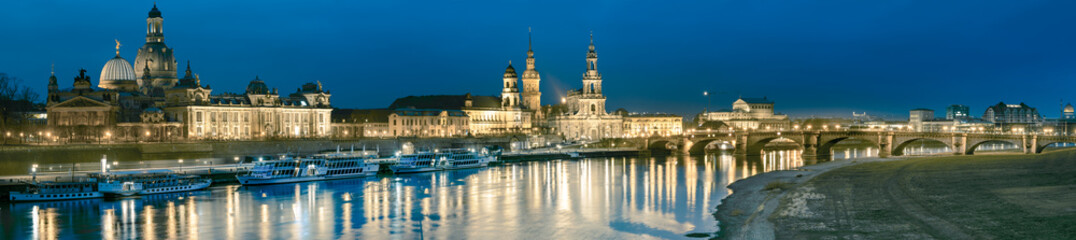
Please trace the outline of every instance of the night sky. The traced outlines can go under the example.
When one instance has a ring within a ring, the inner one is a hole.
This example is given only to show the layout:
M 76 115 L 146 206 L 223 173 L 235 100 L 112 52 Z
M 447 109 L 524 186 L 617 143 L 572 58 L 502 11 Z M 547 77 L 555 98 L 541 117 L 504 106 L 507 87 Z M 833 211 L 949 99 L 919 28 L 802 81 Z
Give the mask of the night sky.
M 776 110 L 796 117 L 823 116 L 850 117 L 852 111 L 905 119 L 910 108 L 927 107 L 943 115 L 945 106 L 956 103 L 970 105 L 973 114 L 980 117 L 985 107 L 1001 101 L 1030 104 L 1046 116 L 1058 116 L 1059 99 L 1076 100 L 1076 28 L 1076 1 L 872 1 L 850 0 L 805 1 L 746 0 L 637 2 L 617 0 L 609 1 L 329 1 L 226 3 L 215 1 L 158 1 L 164 20 L 165 44 L 175 49 L 181 70 L 189 59 L 195 72 L 216 92 L 242 92 L 255 74 L 286 95 L 304 83 L 319 80 L 333 93 L 333 106 L 347 108 L 384 108 L 400 96 L 438 94 L 498 95 L 502 76 L 509 59 L 520 72 L 524 68 L 528 27 L 533 27 L 534 48 L 542 80 L 543 104 L 556 103 L 568 88 L 580 88 L 589 31 L 594 32 L 609 110 L 623 107 L 636 112 L 668 112 L 692 116 L 708 105 L 703 90 L 713 93 L 710 109 L 729 108 L 735 97 L 768 97 L 777 103 Z M 145 19 L 153 1 L 2 1 L 0 9 L 0 71 L 19 77 L 44 94 L 51 63 L 55 63 L 61 87 L 69 87 L 78 68 L 86 68 L 96 86 L 102 65 L 114 55 L 114 38 L 124 43 L 120 54 L 133 64 L 137 50 L 145 41 Z

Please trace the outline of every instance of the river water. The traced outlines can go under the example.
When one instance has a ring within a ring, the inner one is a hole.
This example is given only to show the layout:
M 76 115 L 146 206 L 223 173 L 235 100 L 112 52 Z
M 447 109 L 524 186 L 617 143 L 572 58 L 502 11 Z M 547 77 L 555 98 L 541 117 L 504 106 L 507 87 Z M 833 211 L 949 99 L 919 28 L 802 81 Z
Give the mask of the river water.
M 630 239 L 685 238 L 688 233 L 716 233 L 718 224 L 712 214 L 721 199 L 731 193 L 726 186 L 737 180 L 768 171 L 789 169 L 819 162 L 877 156 L 877 150 L 865 145 L 836 146 L 832 158 L 818 160 L 804 159 L 796 149 L 769 148 L 757 157 L 734 156 L 729 151 L 697 156 L 628 157 L 538 161 L 506 164 L 487 168 L 344 180 L 258 186 L 218 185 L 203 191 L 124 198 L 34 203 L 0 203 L 0 239 L 286 239 L 421 239 Z

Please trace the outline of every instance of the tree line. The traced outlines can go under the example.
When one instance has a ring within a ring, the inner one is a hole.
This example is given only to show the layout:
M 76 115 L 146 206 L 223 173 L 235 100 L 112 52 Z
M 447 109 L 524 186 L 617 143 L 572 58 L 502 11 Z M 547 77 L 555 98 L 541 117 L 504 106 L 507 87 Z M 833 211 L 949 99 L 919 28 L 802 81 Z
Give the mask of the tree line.
M 34 91 L 31 87 L 24 85 L 22 80 L 16 77 L 4 73 L 0 73 L 0 129 L 6 129 L 12 120 L 23 117 L 18 115 L 19 113 L 33 111 L 41 111 L 45 106 L 37 101 L 40 99 L 40 94 Z

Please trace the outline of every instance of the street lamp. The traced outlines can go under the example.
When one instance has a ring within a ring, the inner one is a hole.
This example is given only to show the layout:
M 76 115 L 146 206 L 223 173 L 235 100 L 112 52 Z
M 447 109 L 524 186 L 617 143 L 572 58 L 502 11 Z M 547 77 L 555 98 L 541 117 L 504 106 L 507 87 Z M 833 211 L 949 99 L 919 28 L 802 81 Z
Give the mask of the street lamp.
M 184 164 L 183 166 L 184 160 L 182 159 L 178 159 L 178 161 L 181 165 L 180 168 L 180 172 L 184 171 L 183 170 L 183 168 Z
M 32 182 L 36 183 L 36 176 L 38 165 L 39 164 L 33 164 L 31 169 L 32 177 Z

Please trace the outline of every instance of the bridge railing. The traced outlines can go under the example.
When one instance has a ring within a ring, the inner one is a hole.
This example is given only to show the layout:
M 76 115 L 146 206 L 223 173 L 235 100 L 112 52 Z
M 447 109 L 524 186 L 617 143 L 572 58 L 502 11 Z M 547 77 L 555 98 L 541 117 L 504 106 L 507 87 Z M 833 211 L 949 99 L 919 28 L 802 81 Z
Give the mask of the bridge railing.
M 1025 135 L 1030 136 L 1073 136 L 1072 134 L 1062 133 L 1048 130 L 1030 131 L 1019 129 L 1007 131 L 986 129 L 976 130 L 952 129 L 928 130 L 924 130 L 909 128 L 870 128 L 842 127 L 838 125 L 833 127 L 825 126 L 820 129 L 814 128 L 802 128 L 796 127 L 792 129 L 749 129 L 733 130 L 723 129 L 719 130 L 711 129 L 690 129 L 684 132 L 681 137 L 712 137 L 731 136 L 736 134 L 763 133 L 801 133 L 808 132 L 815 133 L 838 132 L 883 132 L 906 133 L 939 133 L 962 134 L 985 134 L 996 135 L 1019 136 Z

